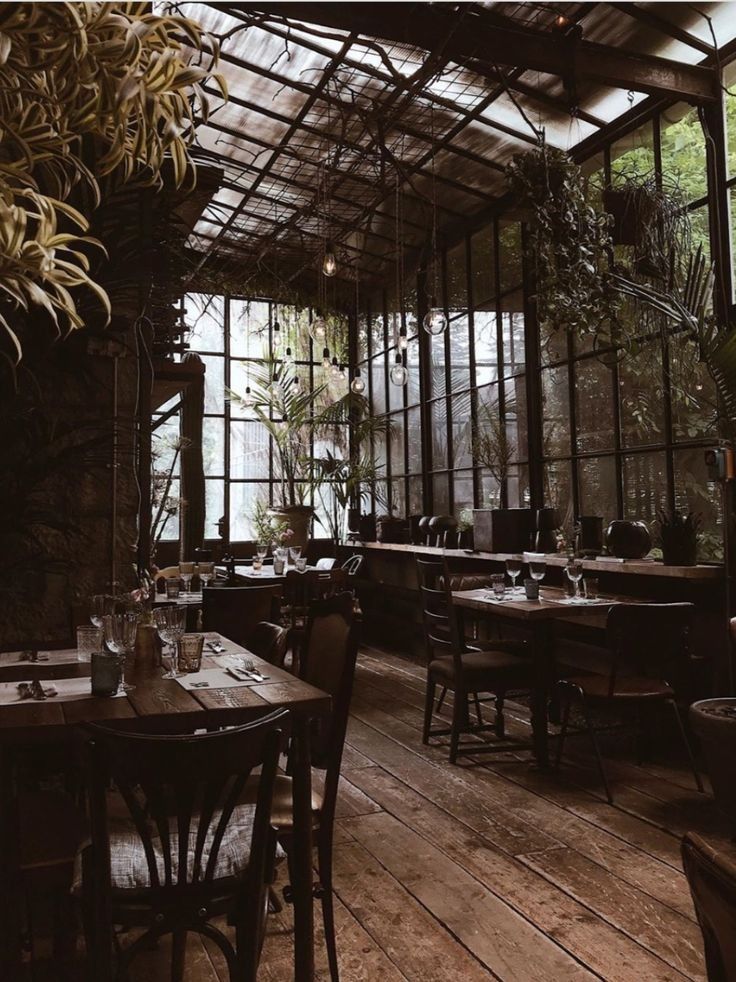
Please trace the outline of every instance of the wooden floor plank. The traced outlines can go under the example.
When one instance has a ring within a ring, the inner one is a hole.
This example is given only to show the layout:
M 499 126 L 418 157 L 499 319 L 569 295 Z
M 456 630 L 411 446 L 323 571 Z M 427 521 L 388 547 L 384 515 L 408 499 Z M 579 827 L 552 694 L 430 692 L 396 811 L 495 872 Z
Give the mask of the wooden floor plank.
M 593 974 L 429 842 L 385 812 L 348 820 L 346 823 L 357 839 L 402 885 L 415 898 L 497 977 L 504 980 L 563 979 L 574 982 L 596 978 Z M 443 981 L 455 978 L 450 974 L 442 974 Z

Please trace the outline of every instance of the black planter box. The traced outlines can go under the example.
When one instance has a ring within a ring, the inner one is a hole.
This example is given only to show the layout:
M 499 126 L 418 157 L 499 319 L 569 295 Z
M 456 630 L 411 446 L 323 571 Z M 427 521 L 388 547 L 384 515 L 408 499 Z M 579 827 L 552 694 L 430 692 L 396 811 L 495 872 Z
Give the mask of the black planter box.
M 474 549 L 481 551 L 508 553 L 517 553 L 529 549 L 534 522 L 534 513 L 531 509 L 521 508 L 512 509 L 479 509 L 473 511 L 474 521 Z

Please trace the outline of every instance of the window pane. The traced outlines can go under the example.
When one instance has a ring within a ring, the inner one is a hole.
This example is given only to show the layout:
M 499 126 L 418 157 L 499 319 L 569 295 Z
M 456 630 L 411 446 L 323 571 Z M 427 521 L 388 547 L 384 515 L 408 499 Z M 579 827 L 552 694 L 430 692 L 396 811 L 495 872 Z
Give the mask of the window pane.
M 472 467 L 472 430 L 471 407 L 471 396 L 469 392 L 452 398 L 453 455 L 453 468 Z
M 500 487 L 496 478 L 486 469 L 481 469 L 481 507 L 496 508 L 500 507 Z
M 205 524 L 204 539 L 219 539 L 218 521 L 225 513 L 224 500 L 224 480 L 205 480 Z
M 264 302 L 239 300 L 230 300 L 230 352 L 233 357 L 246 358 L 260 358 L 268 355 L 269 347 L 269 304 Z
M 723 536 L 722 501 L 719 488 L 714 482 L 709 481 L 702 448 L 694 449 L 676 451 L 674 455 L 675 483 L 675 503 L 677 508 L 684 513 L 691 511 L 699 515 L 703 524 L 698 545 L 698 560 L 703 561 L 723 561 Z
M 508 506 L 512 508 L 523 507 L 528 507 L 530 502 L 529 476 L 528 467 L 525 465 L 511 468 L 507 481 L 507 488 Z
M 500 274 L 502 294 L 511 289 L 515 289 L 522 281 L 521 225 L 517 222 L 499 221 Z
M 404 450 L 404 426 L 403 413 L 391 416 L 392 428 L 390 437 L 391 451 L 391 472 L 393 477 L 403 475 L 405 471 Z
M 224 353 L 224 298 L 219 296 L 210 296 L 202 294 L 189 294 L 184 298 L 185 316 L 186 323 L 190 326 L 189 341 L 191 349 L 195 351 L 207 351 Z
M 409 502 L 408 504 L 409 514 L 416 515 L 420 515 L 424 513 L 423 496 L 423 485 L 421 477 L 413 477 L 408 479 L 409 491 Z
M 475 384 L 479 386 L 494 381 L 498 378 L 498 360 L 496 318 L 495 311 L 475 309 L 474 318 L 476 373 Z
M 371 318 L 371 335 L 372 355 L 384 350 L 385 346 L 385 327 L 383 313 L 382 311 L 378 312 L 374 311 Z
M 444 515 L 449 514 L 450 510 L 449 483 L 449 478 L 447 474 L 437 474 L 432 477 L 433 495 L 433 513 L 436 515 Z
M 415 473 L 420 473 L 422 470 L 422 456 L 421 423 L 420 410 L 418 407 L 413 409 L 409 409 L 407 413 L 408 426 L 407 435 L 409 455 L 409 471 Z
M 406 514 L 405 487 L 405 483 L 403 478 L 396 480 L 392 480 L 391 485 L 391 492 L 392 496 L 391 500 L 394 507 L 393 513 L 394 517 L 404 518 Z
M 570 453 L 570 429 L 568 375 L 568 367 L 564 365 L 555 368 L 545 369 L 541 371 L 542 393 L 543 449 L 545 456 L 562 456 Z
M 493 226 L 489 225 L 472 236 L 471 241 L 471 256 L 473 303 L 475 309 L 496 295 L 494 266 L 493 243 Z
M 471 383 L 469 368 L 470 363 L 469 354 L 469 326 L 467 314 L 464 314 L 452 321 L 448 328 L 450 340 L 451 374 L 451 391 L 468 387 Z
M 525 377 L 519 376 L 504 383 L 505 403 L 505 416 L 508 438 L 514 450 L 514 459 L 521 461 L 528 460 L 528 427 Z
M 611 146 L 611 168 L 612 182 L 614 186 L 628 180 L 633 180 L 651 175 L 655 168 L 655 160 L 653 142 L 653 123 L 649 122 L 616 142 Z
M 268 432 L 263 424 L 257 421 L 252 422 L 232 421 L 230 428 L 230 476 L 235 479 L 267 479 L 269 475 L 269 461 L 270 457 Z
M 229 490 L 230 496 L 230 541 L 240 541 L 251 540 L 256 536 L 252 521 L 257 501 L 268 502 L 268 485 L 255 483 L 232 483 Z
M 225 392 L 225 359 L 221 357 L 201 356 L 205 366 L 205 413 L 224 414 Z
M 525 367 L 525 323 L 523 311 L 523 299 L 521 291 L 517 292 L 504 299 L 503 306 L 505 311 L 502 315 L 504 375 L 509 376 L 523 372 Z
M 671 337 L 669 350 L 673 435 L 675 440 L 687 440 L 716 435 L 717 397 L 715 384 L 704 362 L 700 360 L 697 346 L 680 333 Z
M 563 330 L 551 327 L 548 322 L 544 322 L 540 327 L 540 356 L 542 365 L 552 364 L 567 359 L 568 355 L 567 333 Z
M 408 373 L 408 380 L 406 389 L 408 406 L 420 403 L 420 378 L 419 355 L 419 343 L 417 338 L 409 340 L 406 353 L 405 363 Z
M 179 481 L 176 477 L 171 483 L 161 514 L 161 518 L 155 533 L 156 537 L 163 541 L 179 540 L 179 518 L 180 494 Z M 159 486 L 154 489 L 153 512 L 155 518 L 162 500 L 166 486 L 165 482 L 160 482 Z
M 471 471 L 456 471 L 453 476 L 454 484 L 454 512 L 457 517 L 464 510 L 474 508 L 473 478 Z
M 447 305 L 451 313 L 463 310 L 467 307 L 467 276 L 465 243 L 464 241 L 448 251 L 446 258 L 447 278 Z
M 626 356 L 620 364 L 619 373 L 621 429 L 623 445 L 631 447 L 664 442 L 664 420 L 663 415 L 661 351 L 658 342 L 647 343 L 635 356 Z
M 387 411 L 386 398 L 385 363 L 383 354 L 371 360 L 372 402 L 372 410 L 374 415 L 381 415 Z
M 566 461 L 558 461 L 545 464 L 543 472 L 544 496 L 545 505 L 557 509 L 561 524 L 568 526 L 573 522 L 572 488 L 570 463 Z
M 624 493 L 624 518 L 631 520 L 642 520 L 649 525 L 655 521 L 657 511 L 667 504 L 667 488 L 665 458 L 664 451 L 632 455 L 624 458 L 623 465 Z
M 225 428 L 223 419 L 205 417 L 203 424 L 202 451 L 204 472 L 207 477 L 224 476 L 225 472 Z
M 446 402 L 443 398 L 431 404 L 432 438 L 432 469 L 437 470 L 448 467 L 447 426 L 447 415 Z
M 596 358 L 577 362 L 575 366 L 576 383 L 575 387 L 576 411 L 577 445 L 579 451 L 605 450 L 614 448 L 613 388 L 611 371 Z
M 445 335 L 434 336 L 429 338 L 431 354 L 431 382 L 432 396 L 444 395 L 446 391 L 445 364 L 446 364 L 445 351 Z
M 580 511 L 582 515 L 603 517 L 605 525 L 617 517 L 616 472 L 616 462 L 613 456 L 606 457 L 580 459 L 578 466 Z
M 663 110 L 661 117 L 661 152 L 663 173 L 674 178 L 682 189 L 686 201 L 690 202 L 705 196 L 707 192 L 706 153 L 704 134 L 695 108 L 681 103 Z

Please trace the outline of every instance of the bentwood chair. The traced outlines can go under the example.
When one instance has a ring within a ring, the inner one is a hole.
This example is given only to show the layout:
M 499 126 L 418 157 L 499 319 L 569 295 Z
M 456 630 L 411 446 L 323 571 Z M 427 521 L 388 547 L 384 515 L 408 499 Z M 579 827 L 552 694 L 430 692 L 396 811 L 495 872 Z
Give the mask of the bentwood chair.
M 288 646 L 288 632 L 285 627 L 264 621 L 257 624 L 248 641 L 246 650 L 274 665 L 282 668 Z
M 203 590 L 203 630 L 207 632 L 217 632 L 239 645 L 247 647 L 249 638 L 260 622 L 278 620 L 282 589 L 280 585 L 265 585 L 245 587 L 208 587 Z
M 561 762 L 573 701 L 580 705 L 608 802 L 614 803 L 590 710 L 634 710 L 642 724 L 645 716 L 663 707 L 669 708 L 673 715 L 690 763 L 698 790 L 704 790 L 676 701 L 673 681 L 687 671 L 690 657 L 689 642 L 694 605 L 687 603 L 668 604 L 618 604 L 609 611 L 606 624 L 606 645 L 609 661 L 608 675 L 578 675 L 559 680 L 557 686 L 562 708 L 562 722 L 557 751 L 557 768 Z M 640 759 L 643 753 L 643 740 L 640 734 L 638 742 Z
M 428 660 L 423 735 L 424 744 L 433 736 L 450 735 L 450 762 L 455 764 L 458 756 L 502 749 L 504 744 L 459 740 L 463 734 L 477 735 L 492 730 L 501 741 L 505 735 L 503 707 L 506 694 L 510 691 L 528 691 L 532 684 L 533 664 L 525 655 L 526 647 L 516 642 L 493 641 L 483 650 L 468 646 L 462 633 L 452 605 L 452 590 L 470 589 L 462 573 L 453 573 L 445 560 L 441 578 L 436 579 L 434 586 L 420 585 Z M 468 697 L 491 692 L 495 698 L 496 717 L 493 726 L 482 723 L 477 701 L 479 720 L 477 725 L 470 722 L 468 711 Z M 431 728 L 432 716 L 435 710 L 435 694 L 438 685 L 454 693 L 452 721 L 449 728 Z M 420 570 L 420 582 L 426 581 L 432 571 Z
M 357 577 L 361 572 L 364 565 L 364 557 L 356 553 L 344 562 L 341 568 L 347 571 L 351 577 Z
M 313 768 L 324 773 L 323 791 L 313 795 L 313 828 L 318 856 L 318 883 L 314 893 L 321 901 L 328 958 L 331 977 L 336 982 L 338 975 L 332 876 L 334 822 L 341 764 L 353 687 L 358 646 L 358 622 L 354 619 L 352 595 L 348 592 L 311 604 L 299 677 L 333 696 L 331 713 L 313 729 L 310 747 Z M 290 857 L 292 848 L 293 827 L 292 780 L 289 775 L 277 775 L 271 820 L 278 833 L 279 841 Z
M 265 926 L 269 886 L 273 881 L 278 848 L 270 820 L 275 776 L 289 714 L 280 710 L 252 724 L 205 734 L 152 735 L 119 731 L 90 723 L 86 728 L 90 776 L 91 845 L 82 852 L 75 877 L 75 889 L 81 888 L 93 978 L 101 977 L 109 961 L 113 925 L 146 929 L 133 943 L 117 951 L 117 979 L 127 979 L 129 966 L 137 954 L 166 934 L 172 934 L 172 982 L 183 980 L 187 933 L 201 934 L 213 941 L 225 957 L 231 982 L 255 982 Z M 260 768 L 257 791 L 253 802 L 239 803 L 253 769 Z M 113 819 L 108 815 L 108 794 L 112 783 L 122 799 L 121 814 Z M 235 945 L 210 921 L 223 914 L 235 929 Z
M 695 833 L 687 833 L 682 841 L 682 859 L 696 913 L 703 937 L 708 982 L 731 982 L 736 976 L 736 856 L 733 852 L 729 855 L 711 845 Z

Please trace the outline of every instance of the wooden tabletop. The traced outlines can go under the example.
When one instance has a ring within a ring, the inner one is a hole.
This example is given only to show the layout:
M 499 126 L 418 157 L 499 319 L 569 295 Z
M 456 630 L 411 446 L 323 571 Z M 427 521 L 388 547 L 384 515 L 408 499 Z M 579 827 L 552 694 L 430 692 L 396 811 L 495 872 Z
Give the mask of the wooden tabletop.
M 623 602 L 621 598 L 612 597 L 600 598 L 601 602 L 593 604 L 583 603 L 564 603 L 565 595 L 562 590 L 551 588 L 541 588 L 539 600 L 528 600 L 524 598 L 499 603 L 487 600 L 488 588 L 482 588 L 473 590 L 452 592 L 453 603 L 461 607 L 482 611 L 486 613 L 526 621 L 561 619 L 579 616 L 589 616 L 598 613 L 605 615 L 611 607 L 618 603 Z
M 21 742 L 42 742 L 60 737 L 65 730 L 83 722 L 144 720 L 154 726 L 176 715 L 177 721 L 199 727 L 243 723 L 263 715 L 264 711 L 284 708 L 296 713 L 317 717 L 330 711 L 331 700 L 328 694 L 257 657 L 223 638 L 229 650 L 247 654 L 258 670 L 268 677 L 265 682 L 221 689 L 214 688 L 186 690 L 174 679 L 163 679 L 161 667 L 149 663 L 138 667 L 130 680 L 136 687 L 123 697 L 111 698 L 94 697 L 56 702 L 53 697 L 43 701 L 28 700 L 20 703 L 0 706 L 0 745 Z M 204 655 L 202 668 L 214 668 L 213 655 Z M 42 662 L 35 665 L 33 675 L 43 680 Z M 79 665 L 75 672 L 89 670 L 90 666 Z

